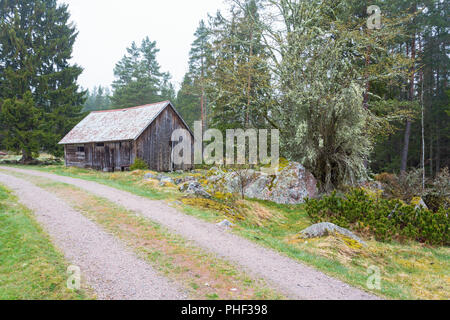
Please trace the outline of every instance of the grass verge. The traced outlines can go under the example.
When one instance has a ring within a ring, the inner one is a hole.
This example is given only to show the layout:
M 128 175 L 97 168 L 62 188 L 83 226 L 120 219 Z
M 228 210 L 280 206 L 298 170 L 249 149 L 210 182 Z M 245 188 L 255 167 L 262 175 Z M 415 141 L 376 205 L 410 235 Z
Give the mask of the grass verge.
M 89 295 L 83 290 L 77 292 L 68 290 L 66 286 L 67 277 L 66 272 L 68 265 L 62 254 L 54 248 L 49 238 L 35 220 L 30 210 L 19 203 L 17 198 L 7 189 L 0 185 L 0 300 L 74 300 L 89 299 Z

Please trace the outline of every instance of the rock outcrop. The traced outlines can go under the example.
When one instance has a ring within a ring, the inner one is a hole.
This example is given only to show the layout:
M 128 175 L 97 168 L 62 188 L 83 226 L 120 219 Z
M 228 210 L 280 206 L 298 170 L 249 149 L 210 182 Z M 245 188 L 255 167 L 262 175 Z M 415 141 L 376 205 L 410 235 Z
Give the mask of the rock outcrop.
M 291 162 L 275 176 L 270 176 L 254 170 L 244 170 L 240 172 L 231 171 L 227 172 L 221 170 L 214 167 L 208 172 L 208 187 L 211 192 L 218 192 L 238 194 L 242 192 L 241 188 L 243 187 L 245 196 L 249 198 L 272 201 L 281 204 L 296 204 L 303 203 L 306 198 L 316 198 L 318 193 L 317 186 L 317 182 L 313 175 L 309 172 L 300 163 Z

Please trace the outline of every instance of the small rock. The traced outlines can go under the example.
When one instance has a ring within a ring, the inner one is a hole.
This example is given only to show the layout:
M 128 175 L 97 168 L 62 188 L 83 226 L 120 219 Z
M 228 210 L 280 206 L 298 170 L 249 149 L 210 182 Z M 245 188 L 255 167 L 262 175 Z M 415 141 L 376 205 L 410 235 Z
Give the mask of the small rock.
M 239 291 L 238 290 L 237 288 L 233 288 L 231 289 L 230 290 L 230 291 L 235 292 Z
M 338 233 L 350 238 L 360 243 L 361 245 L 366 246 L 366 244 L 363 240 L 358 237 L 353 233 L 347 229 L 343 228 L 331 223 L 326 222 L 324 223 L 319 223 L 311 226 L 307 228 L 300 233 L 300 236 L 305 239 L 323 237 L 330 235 L 328 234 Z
M 175 182 L 176 185 L 181 185 L 179 184 L 183 183 L 183 179 L 176 179 Z
M 187 183 L 183 183 L 179 188 L 179 191 L 184 193 L 185 192 L 186 192 L 189 186 L 189 183 L 185 182 Z
M 162 177 L 160 178 L 162 179 L 159 179 L 161 183 L 170 184 L 174 184 L 174 180 L 173 179 L 169 177 L 164 176 Z
M 418 197 L 418 198 L 413 200 L 413 204 L 415 204 L 415 208 L 416 210 L 422 208 L 427 210 L 429 209 L 428 207 L 422 198 Z
M 222 228 L 226 228 L 224 229 L 231 228 L 233 226 L 234 226 L 231 222 L 227 220 L 223 220 L 223 221 L 217 224 L 217 226 L 221 227 Z
M 150 173 L 146 173 L 144 176 L 144 179 L 155 179 L 157 178 L 154 174 Z

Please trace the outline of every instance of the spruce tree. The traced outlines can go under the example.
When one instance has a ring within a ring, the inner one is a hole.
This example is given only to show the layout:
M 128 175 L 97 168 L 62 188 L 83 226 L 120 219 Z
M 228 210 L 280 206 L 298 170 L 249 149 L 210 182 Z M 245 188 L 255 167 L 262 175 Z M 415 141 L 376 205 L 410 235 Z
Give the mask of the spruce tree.
M 38 144 L 38 151 L 47 151 L 55 155 L 62 155 L 62 148 L 56 144 L 80 120 L 82 107 L 85 93 L 80 91 L 77 84 L 77 80 L 82 71 L 81 67 L 68 63 L 72 56 L 72 49 L 77 36 L 76 28 L 68 22 L 70 17 L 67 5 L 59 5 L 56 0 L 17 1 L 0 0 L 0 105 L 7 104 L 8 109 L 11 105 L 22 105 L 21 109 L 26 108 L 32 109 L 30 105 L 31 101 L 41 114 L 38 126 L 41 133 Z M 25 161 L 29 159 L 36 150 L 36 139 L 26 139 L 18 144 L 14 141 L 8 141 L 11 136 L 7 132 L 4 136 L 4 146 L 21 146 Z M 5 131 L 7 126 L 28 130 L 19 123 L 5 123 L 6 119 L 10 121 L 19 121 L 20 117 L 4 117 L 2 127 Z M 36 124 L 33 120 L 33 127 L 29 130 L 35 130 Z M 31 91 L 32 99 L 26 97 Z
M 195 121 L 200 121 L 201 117 L 201 112 L 199 95 L 196 92 L 193 78 L 191 76 L 188 72 L 184 78 L 180 89 L 177 94 L 176 103 L 177 110 L 178 110 L 183 118 L 192 129 Z
M 231 7 L 229 20 L 219 13 L 211 21 L 211 39 L 213 54 L 208 67 L 208 75 L 207 88 L 208 94 L 211 98 L 211 116 L 213 125 L 222 129 L 256 127 L 260 128 L 271 127 L 268 117 L 269 110 L 273 103 L 271 77 L 268 52 L 262 38 L 262 30 L 259 14 L 260 8 L 259 1 L 253 0 L 245 0 L 236 3 L 239 5 Z
M 8 150 L 22 153 L 22 162 L 25 163 L 32 160 L 32 155 L 38 153 L 40 150 L 40 140 L 45 132 L 40 130 L 42 113 L 35 105 L 31 92 L 27 92 L 21 100 L 14 98 L 4 100 L 0 114 L 0 120 L 3 124 L 4 145 Z
M 194 35 L 195 39 L 191 46 L 189 57 L 189 69 L 184 78 L 180 89 L 177 95 L 177 106 L 183 116 L 189 125 L 192 126 L 194 121 L 202 121 L 204 127 L 206 127 L 208 123 L 207 110 L 206 84 L 207 62 L 211 55 L 209 43 L 209 31 L 202 19 Z

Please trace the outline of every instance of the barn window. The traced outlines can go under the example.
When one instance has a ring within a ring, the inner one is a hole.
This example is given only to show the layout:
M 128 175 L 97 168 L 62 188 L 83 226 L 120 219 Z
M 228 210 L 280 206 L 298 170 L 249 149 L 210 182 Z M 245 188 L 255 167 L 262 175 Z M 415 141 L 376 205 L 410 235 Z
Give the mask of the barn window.
M 85 152 L 85 150 L 84 146 L 78 146 L 77 148 L 77 152 L 81 153 Z
M 99 147 L 104 147 L 104 143 L 97 143 L 96 146 Z

